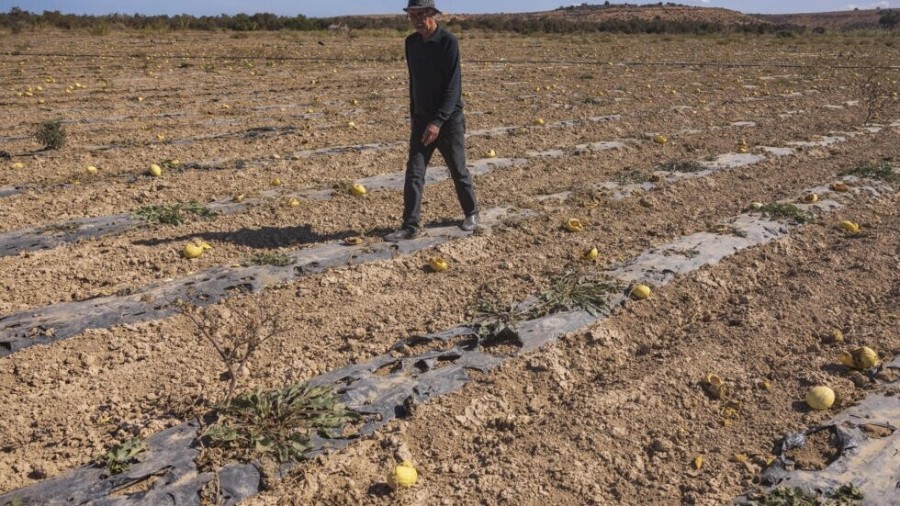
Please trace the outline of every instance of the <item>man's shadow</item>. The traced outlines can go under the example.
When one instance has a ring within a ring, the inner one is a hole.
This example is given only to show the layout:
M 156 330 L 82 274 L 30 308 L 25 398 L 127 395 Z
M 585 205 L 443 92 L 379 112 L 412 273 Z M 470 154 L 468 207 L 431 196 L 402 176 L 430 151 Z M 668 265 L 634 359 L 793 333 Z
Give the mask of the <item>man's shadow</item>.
M 321 234 L 313 231 L 309 224 L 290 227 L 263 227 L 256 229 L 242 228 L 237 230 L 224 232 L 205 232 L 168 238 L 158 238 L 135 241 L 136 245 L 154 246 L 162 244 L 187 240 L 200 239 L 207 241 L 225 242 L 257 249 L 270 249 L 296 247 L 316 243 L 342 240 L 354 236 L 379 237 L 391 231 L 383 228 L 373 229 L 363 234 L 349 230 L 330 234 Z

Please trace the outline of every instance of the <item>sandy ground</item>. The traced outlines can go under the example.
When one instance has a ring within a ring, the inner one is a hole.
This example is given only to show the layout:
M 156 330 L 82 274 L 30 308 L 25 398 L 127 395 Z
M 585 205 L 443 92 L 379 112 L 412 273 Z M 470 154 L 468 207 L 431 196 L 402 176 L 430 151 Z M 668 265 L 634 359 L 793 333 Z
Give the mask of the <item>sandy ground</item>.
M 476 379 L 461 391 L 421 406 L 408 418 L 342 452 L 317 458 L 247 504 L 326 503 L 493 504 L 722 504 L 754 485 L 777 437 L 829 419 L 829 412 L 810 412 L 800 401 L 809 385 L 828 383 L 846 405 L 881 386 L 837 364 L 838 351 L 867 344 L 887 358 L 899 352 L 900 239 L 897 185 L 881 196 L 860 198 L 840 212 L 819 216 L 784 240 L 751 249 L 674 281 L 641 303 L 629 303 L 604 321 Z M 259 350 L 238 388 L 275 388 L 383 353 L 399 339 L 465 323 L 488 293 L 510 304 L 540 292 L 590 244 L 600 252 L 594 272 L 743 212 L 750 202 L 784 200 L 870 162 L 898 165 L 898 127 L 889 127 L 830 146 L 805 148 L 797 154 L 675 183 L 591 208 L 537 197 L 648 174 L 674 159 L 708 160 L 746 145 L 750 152 L 795 141 L 815 141 L 834 131 L 857 131 L 866 115 L 863 69 L 841 69 L 840 64 L 881 65 L 898 61 L 898 48 L 877 37 L 622 37 L 610 36 L 530 37 L 468 33 L 461 35 L 470 160 L 561 148 L 562 156 L 526 158 L 525 164 L 479 176 L 477 185 L 482 207 L 510 206 L 535 212 L 535 217 L 439 247 L 454 269 L 437 275 L 422 268 L 430 252 L 314 274 L 252 296 L 290 322 L 288 331 Z M 365 34 L 342 40 L 319 34 L 116 33 L 106 36 L 28 31 L 0 36 L 0 102 L 11 120 L 0 125 L 0 148 L 15 156 L 0 163 L 0 187 L 21 187 L 20 193 L 0 199 L 0 232 L 55 225 L 78 218 L 133 212 L 145 205 L 263 196 L 240 212 L 174 225 L 147 226 L 49 249 L 0 258 L 0 315 L 123 292 L 221 265 L 240 263 L 257 253 L 290 251 L 349 234 L 376 237 L 398 225 L 403 194 L 392 189 L 289 206 L 287 194 L 403 170 L 407 99 L 401 33 Z M 48 346 L 35 346 L 0 359 L 0 382 L 6 401 L 0 432 L 0 493 L 91 462 L 114 444 L 179 423 L 223 396 L 222 365 L 185 316 L 90 331 Z M 427 224 L 461 219 L 450 182 L 428 187 L 424 209 Z M 399 458 L 411 458 L 421 473 L 420 485 L 391 495 L 379 485 Z M 41 121 L 63 119 L 69 140 L 62 150 L 43 151 L 31 135 Z M 700 382 L 710 372 L 725 378 L 739 403 L 736 413 L 704 393 Z M 216 165 L 217 170 L 167 170 L 160 179 L 146 175 L 149 164 L 169 160 Z M 213 248 L 195 261 L 181 258 L 182 245 L 196 237 L 209 241 Z M 386 149 L 308 155 L 314 149 L 392 142 Z M 575 145 L 623 140 L 623 150 L 575 154 Z M 590 224 L 581 235 L 566 233 L 558 224 L 575 214 Z M 863 232 L 849 237 L 835 226 L 844 218 L 860 222 Z M 518 126 L 513 135 L 478 135 L 479 130 Z M 895 105 L 879 110 L 881 123 L 900 119 Z M 875 76 L 896 94 L 897 71 Z M 276 176 L 284 182 L 274 196 L 264 196 Z M 592 123 L 587 118 L 620 114 L 618 121 Z M 829 342 L 834 328 L 843 331 L 845 343 Z M 649 65 L 682 60 L 714 65 Z M 749 464 L 733 462 L 736 453 L 749 455 Z M 548 128 L 567 120 L 580 120 L 572 127 Z M 669 138 L 664 146 L 651 141 L 660 132 Z

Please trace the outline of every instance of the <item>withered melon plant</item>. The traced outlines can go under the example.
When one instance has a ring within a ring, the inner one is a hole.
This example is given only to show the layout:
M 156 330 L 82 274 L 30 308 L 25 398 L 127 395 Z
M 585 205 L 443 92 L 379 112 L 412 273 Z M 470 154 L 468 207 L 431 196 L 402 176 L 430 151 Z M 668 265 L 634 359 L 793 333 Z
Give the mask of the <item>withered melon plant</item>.
M 40 125 L 39 125 L 34 134 L 35 139 L 42 145 L 45 150 L 55 150 L 60 149 L 65 146 L 67 137 L 65 129 L 60 120 L 43 121 Z
M 865 114 L 862 124 L 867 125 L 879 119 L 885 119 L 896 113 L 900 99 L 897 94 L 896 82 L 884 73 L 875 69 L 866 72 L 858 81 L 856 85 L 862 108 Z
M 234 397 L 237 380 L 248 371 L 251 358 L 263 344 L 287 331 L 276 309 L 265 305 L 255 297 L 242 297 L 229 300 L 222 304 L 203 309 L 183 300 L 178 300 L 174 304 L 178 311 L 192 322 L 203 340 L 211 344 L 226 370 L 223 376 L 227 381 L 226 392 L 221 405 L 229 405 Z
M 570 269 L 553 277 L 550 286 L 539 293 L 536 297 L 518 305 L 510 305 L 504 304 L 489 296 L 481 297 L 474 312 L 474 318 L 470 324 L 480 342 L 499 341 L 511 341 L 518 340 L 517 323 L 565 311 L 583 310 L 596 317 L 607 313 L 610 295 L 621 291 L 622 287 L 613 281 L 602 279 L 580 272 L 576 269 Z
M 245 458 L 270 457 L 281 463 L 302 460 L 306 452 L 313 448 L 309 439 L 313 433 L 329 438 L 344 437 L 340 431 L 346 425 L 359 419 L 360 415 L 341 404 L 335 391 L 328 386 L 313 386 L 308 383 L 301 383 L 270 392 L 258 390 L 239 395 L 216 412 L 217 420 L 204 430 L 203 436 L 209 445 L 228 449 Z
M 207 207 L 191 200 L 190 202 L 181 202 L 170 204 L 147 205 L 138 209 L 133 213 L 135 217 L 149 224 L 163 224 L 180 225 L 185 222 L 185 216 L 189 213 L 204 219 L 211 219 L 215 218 L 215 213 Z
M 330 386 L 315 386 L 305 383 L 290 385 L 279 390 L 265 391 L 259 389 L 235 395 L 238 379 L 247 374 L 250 360 L 263 345 L 288 330 L 277 308 L 263 304 L 257 297 L 248 296 L 228 300 L 222 304 L 202 309 L 183 301 L 177 301 L 174 306 L 194 324 L 203 340 L 211 344 L 227 370 L 223 376 L 227 381 L 224 399 L 213 406 L 213 410 L 201 418 L 202 425 L 201 440 L 204 447 L 219 449 L 232 456 L 246 460 L 271 459 L 281 463 L 301 460 L 312 447 L 311 438 L 313 434 L 328 438 L 344 438 L 343 432 L 348 424 L 360 419 L 360 415 L 338 402 L 339 394 Z M 201 462 L 214 461 L 219 453 L 203 453 Z

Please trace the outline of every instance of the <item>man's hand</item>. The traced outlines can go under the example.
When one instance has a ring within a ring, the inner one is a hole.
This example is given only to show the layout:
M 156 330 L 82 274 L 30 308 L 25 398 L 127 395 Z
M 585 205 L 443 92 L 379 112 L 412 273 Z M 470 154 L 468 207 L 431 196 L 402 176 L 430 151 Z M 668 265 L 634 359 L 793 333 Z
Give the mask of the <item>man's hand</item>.
M 439 135 L 440 131 L 440 127 L 429 123 L 426 128 L 424 132 L 421 140 L 424 146 L 428 146 L 436 140 Z

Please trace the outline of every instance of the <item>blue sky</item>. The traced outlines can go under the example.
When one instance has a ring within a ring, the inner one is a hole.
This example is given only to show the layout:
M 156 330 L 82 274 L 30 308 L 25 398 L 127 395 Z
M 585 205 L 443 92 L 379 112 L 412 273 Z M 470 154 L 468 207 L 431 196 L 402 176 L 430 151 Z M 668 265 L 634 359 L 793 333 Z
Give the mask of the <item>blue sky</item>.
M 7 12 L 14 6 L 31 12 L 56 11 L 79 14 L 138 13 L 151 15 L 156 14 L 180 14 L 209 15 L 264 12 L 293 16 L 300 14 L 309 17 L 325 17 L 352 14 L 370 14 L 399 13 L 406 4 L 405 0 L 233 0 L 207 1 L 160 0 L 0 0 L 0 12 Z M 857 8 L 864 9 L 877 8 L 900 8 L 900 0 L 677 0 L 679 4 L 726 8 L 748 13 L 787 13 L 837 11 Z M 489 3 L 482 0 L 436 0 L 437 6 L 446 13 L 469 13 L 530 12 L 551 10 L 561 6 L 578 5 L 583 1 L 537 0 L 495 0 Z M 602 4 L 604 0 L 591 0 L 588 4 Z M 631 0 L 632 4 L 640 0 Z

